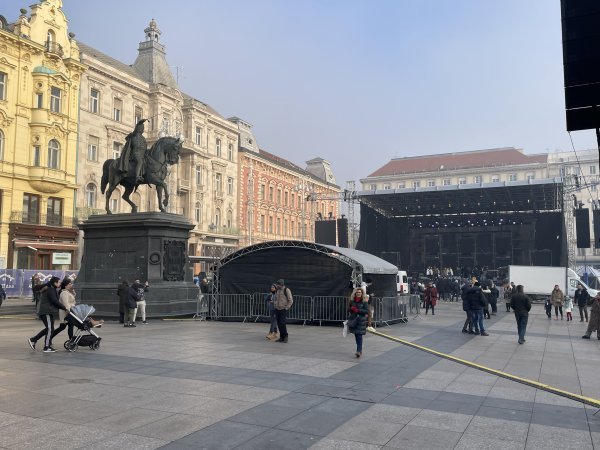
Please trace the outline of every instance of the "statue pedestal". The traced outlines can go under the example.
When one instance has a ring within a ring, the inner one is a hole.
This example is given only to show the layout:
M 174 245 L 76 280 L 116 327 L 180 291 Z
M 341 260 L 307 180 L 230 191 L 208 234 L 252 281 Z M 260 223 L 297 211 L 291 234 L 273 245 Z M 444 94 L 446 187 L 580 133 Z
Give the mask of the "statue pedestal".
M 192 268 L 188 265 L 187 245 L 189 232 L 194 226 L 184 216 L 155 212 L 132 214 L 94 215 L 78 226 L 84 233 L 84 251 L 80 270 L 75 283 L 77 302 L 93 305 L 97 309 L 96 317 L 115 317 L 119 315 L 118 298 L 116 294 L 118 285 L 124 278 L 131 283 L 137 279 L 149 282 L 149 290 L 145 295 L 147 305 L 146 309 L 148 317 L 161 317 L 196 313 L 198 289 L 192 280 Z

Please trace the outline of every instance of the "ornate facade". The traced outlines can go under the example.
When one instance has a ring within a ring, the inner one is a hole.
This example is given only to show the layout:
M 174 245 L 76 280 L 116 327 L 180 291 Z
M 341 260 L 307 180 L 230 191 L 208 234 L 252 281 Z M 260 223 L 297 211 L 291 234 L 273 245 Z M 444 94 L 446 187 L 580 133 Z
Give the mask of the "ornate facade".
M 82 80 L 81 89 L 81 117 L 79 139 L 79 161 L 77 205 L 78 217 L 84 218 L 91 214 L 104 213 L 105 200 L 99 188 L 104 160 L 119 157 L 126 135 L 131 132 L 139 119 L 148 119 L 145 134 L 149 147 L 161 136 L 182 136 L 185 140 L 178 164 L 171 167 L 171 173 L 167 176 L 170 198 L 167 212 L 185 215 L 196 227 L 191 231 L 189 253 L 218 255 L 238 246 L 237 201 L 238 196 L 237 167 L 237 126 L 224 118 L 208 105 L 180 91 L 166 61 L 164 46 L 160 42 L 161 32 L 153 19 L 145 30 L 145 40 L 139 43 L 137 60 L 130 67 L 93 48 L 81 43 L 82 60 L 89 68 Z M 158 210 L 156 190 L 143 185 L 132 197 L 140 212 Z M 122 190 L 117 189 L 109 201 L 109 208 L 115 213 L 128 213 L 132 210 L 121 198 Z
M 2 267 L 29 269 L 70 269 L 73 265 L 78 233 L 73 220 L 73 212 L 76 187 L 76 155 L 80 79 L 86 67 L 80 62 L 79 48 L 68 28 L 61 0 L 46 0 L 32 6 L 30 17 L 24 9 L 13 24 L 0 15 L 0 196 L 1 204 L 0 247 L 0 263 Z
M 287 239 L 315 241 L 314 232 L 315 221 L 338 218 L 342 190 L 335 184 L 335 179 L 328 162 L 320 158 L 308 161 L 306 170 L 284 159 L 260 149 L 252 133 L 250 124 L 238 118 L 229 119 L 238 125 L 240 138 L 239 161 L 240 198 L 239 207 L 240 239 L 243 246 L 269 240 Z

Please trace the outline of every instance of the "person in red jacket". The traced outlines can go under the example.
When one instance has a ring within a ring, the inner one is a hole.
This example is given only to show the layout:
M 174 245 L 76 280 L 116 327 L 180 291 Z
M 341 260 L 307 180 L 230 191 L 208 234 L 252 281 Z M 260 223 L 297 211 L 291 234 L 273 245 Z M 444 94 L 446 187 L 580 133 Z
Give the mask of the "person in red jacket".
M 427 314 L 430 307 L 431 307 L 432 315 L 435 315 L 434 310 L 435 306 L 436 306 L 439 295 L 437 290 L 433 283 L 429 282 L 424 294 L 426 313 Z

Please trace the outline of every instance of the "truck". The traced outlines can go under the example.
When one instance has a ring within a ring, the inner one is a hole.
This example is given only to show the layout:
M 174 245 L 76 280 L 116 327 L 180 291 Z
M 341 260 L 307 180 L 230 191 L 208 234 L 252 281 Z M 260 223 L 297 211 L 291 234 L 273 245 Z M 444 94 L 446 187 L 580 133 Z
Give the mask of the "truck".
M 572 269 L 564 267 L 532 266 L 509 265 L 509 282 L 524 286 L 524 292 L 534 300 L 542 301 L 549 297 L 555 285 L 558 285 L 565 295 L 573 298 L 578 284 L 583 285 L 587 290 L 590 296 L 593 297 L 599 292 L 587 286 Z

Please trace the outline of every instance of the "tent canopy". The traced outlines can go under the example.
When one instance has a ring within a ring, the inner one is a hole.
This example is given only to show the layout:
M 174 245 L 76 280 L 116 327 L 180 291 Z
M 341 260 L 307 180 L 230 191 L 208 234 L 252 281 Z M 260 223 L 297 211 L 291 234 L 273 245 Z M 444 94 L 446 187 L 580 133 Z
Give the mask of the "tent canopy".
M 220 292 L 224 294 L 244 294 L 256 292 L 267 292 L 271 284 L 282 278 L 295 295 L 320 296 L 329 296 L 348 295 L 352 286 L 352 282 L 360 276 L 373 279 L 375 293 L 380 296 L 396 294 L 396 281 L 397 267 L 390 263 L 373 255 L 357 250 L 307 242 L 283 240 L 264 242 L 243 248 L 223 259 L 219 271 Z

